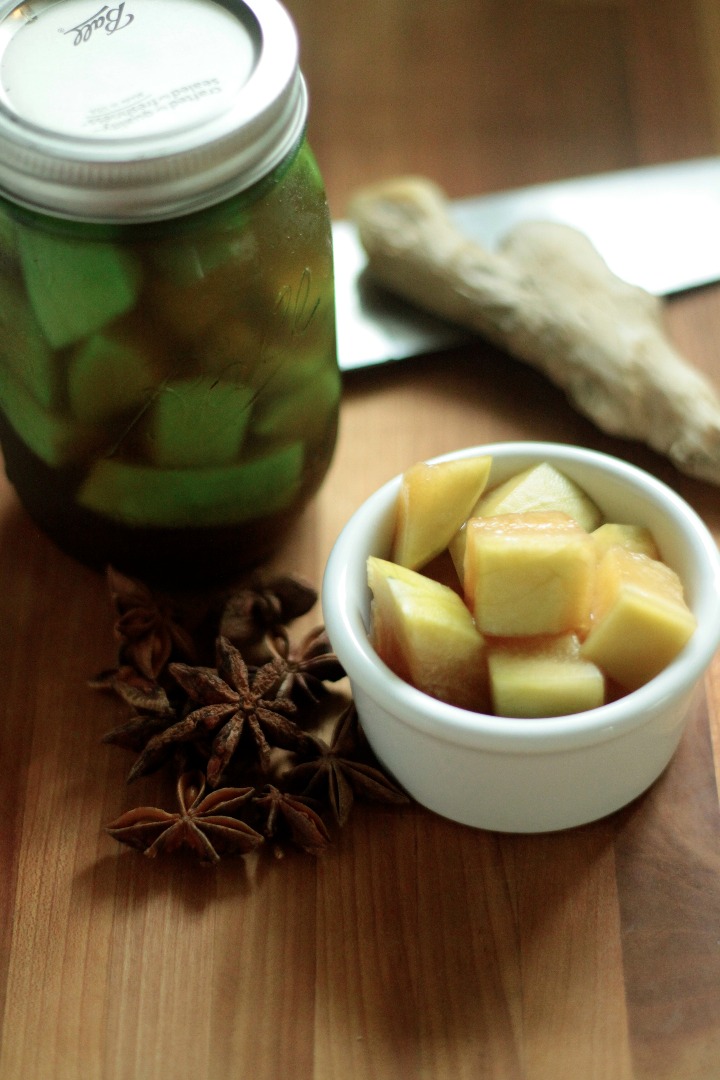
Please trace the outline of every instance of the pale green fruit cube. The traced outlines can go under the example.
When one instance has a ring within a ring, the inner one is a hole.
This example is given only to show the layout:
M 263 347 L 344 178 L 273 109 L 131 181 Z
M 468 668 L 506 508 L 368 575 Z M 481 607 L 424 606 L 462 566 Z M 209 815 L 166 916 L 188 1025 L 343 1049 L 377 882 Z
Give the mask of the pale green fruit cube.
M 148 414 L 147 454 L 152 463 L 161 468 L 200 468 L 208 466 L 230 464 L 238 458 L 250 417 L 253 398 L 253 390 L 247 386 L 206 379 L 168 382 L 159 391 Z
M 77 501 L 81 506 L 128 525 L 142 527 L 181 527 L 233 525 L 279 512 L 291 505 L 298 493 L 302 477 L 304 454 L 302 444 L 294 443 L 266 456 L 232 465 L 187 469 L 158 468 L 111 459 L 100 460 L 93 468 L 78 492 Z
M 60 393 L 60 377 L 58 360 L 50 349 L 19 283 L 0 277 L 0 367 L 5 367 L 24 385 L 41 406 L 49 408 L 56 404 Z
M 315 371 L 299 380 L 296 387 L 281 395 L 275 395 L 273 385 L 268 386 L 270 391 L 260 402 L 254 414 L 252 427 L 254 432 L 264 437 L 309 438 L 318 430 L 324 430 L 329 415 L 335 412 L 341 393 L 341 379 L 338 369 L 323 364 Z
M 143 407 L 150 399 L 158 379 L 158 370 L 151 346 L 131 339 L 120 330 L 113 331 L 109 328 L 93 335 L 79 345 L 70 360 L 67 377 L 69 406 L 73 415 L 88 423 L 103 423 L 118 415 Z
M 0 405 L 8 421 L 19 437 L 33 453 L 51 467 L 60 468 L 85 461 L 102 447 L 106 437 L 101 429 L 74 420 L 64 415 L 44 408 L 26 388 L 6 370 L 0 370 Z
M 193 352 L 205 373 L 214 373 L 225 382 L 248 383 L 262 368 L 262 329 L 257 319 L 253 320 L 244 312 L 228 312 L 222 314 L 194 344 Z M 256 378 L 257 385 L 262 386 L 262 378 Z
M 132 309 L 136 302 L 140 284 L 140 268 L 131 254 L 110 243 L 76 240 L 23 228 L 19 234 L 19 246 L 26 289 L 38 321 L 49 344 L 54 348 L 62 348 L 94 333 L 107 323 Z
M 231 264 L 243 265 L 257 257 L 257 242 L 252 232 L 244 230 L 236 224 L 234 228 L 179 238 L 174 238 L 155 246 L 151 254 L 153 264 L 161 275 L 178 285 L 184 286 L 205 280 L 213 271 Z

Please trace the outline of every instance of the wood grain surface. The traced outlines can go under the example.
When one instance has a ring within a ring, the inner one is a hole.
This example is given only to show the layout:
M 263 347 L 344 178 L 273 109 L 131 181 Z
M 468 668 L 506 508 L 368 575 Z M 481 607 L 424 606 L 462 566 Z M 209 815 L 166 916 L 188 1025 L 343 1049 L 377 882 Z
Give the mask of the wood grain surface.
M 155 779 L 126 788 L 127 755 L 98 741 L 118 720 L 118 703 L 88 691 L 84 680 L 114 660 L 105 580 L 61 554 L 31 524 L 5 480 L 0 481 L 0 810 L 0 1080 L 165 1080 L 170 1077 L 335 1080 L 709 1080 L 720 1077 L 720 819 L 716 779 L 720 740 L 720 665 L 710 670 L 706 695 L 669 769 L 645 797 L 603 822 L 548 836 L 502 836 L 455 825 L 419 808 L 360 808 L 326 857 L 230 861 L 209 872 L 182 858 L 150 861 L 119 848 L 102 829 L 124 810 L 159 795 Z M 311 104 L 310 134 L 337 217 L 357 186 L 398 173 L 426 174 L 457 196 L 568 176 L 720 152 L 720 6 L 708 0 L 287 0 L 299 30 Z M 536 373 L 480 341 L 463 349 L 346 378 L 338 452 L 323 489 L 273 564 L 320 582 L 324 564 L 342 523 L 376 486 L 416 460 L 476 442 L 521 437 L 570 441 L 610 451 L 646 468 L 680 491 L 720 537 L 720 491 L 682 477 L 651 451 L 602 436 Z M 720 384 L 720 285 L 677 298 L 668 304 L 669 333 L 689 358 Z

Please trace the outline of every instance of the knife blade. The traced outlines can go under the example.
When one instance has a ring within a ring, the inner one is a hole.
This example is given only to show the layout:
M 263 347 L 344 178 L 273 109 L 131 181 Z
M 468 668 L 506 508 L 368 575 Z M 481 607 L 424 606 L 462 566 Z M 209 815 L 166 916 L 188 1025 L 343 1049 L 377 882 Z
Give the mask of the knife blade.
M 449 212 L 465 234 L 491 250 L 514 225 L 531 220 L 560 221 L 585 233 L 616 275 L 659 296 L 666 296 L 720 280 L 720 156 L 661 165 L 649 166 L 521 188 L 453 201 Z M 339 365 L 346 371 L 441 350 L 469 340 L 470 334 L 413 307 L 374 284 L 367 271 L 367 259 L 352 221 L 334 221 L 333 233 Z

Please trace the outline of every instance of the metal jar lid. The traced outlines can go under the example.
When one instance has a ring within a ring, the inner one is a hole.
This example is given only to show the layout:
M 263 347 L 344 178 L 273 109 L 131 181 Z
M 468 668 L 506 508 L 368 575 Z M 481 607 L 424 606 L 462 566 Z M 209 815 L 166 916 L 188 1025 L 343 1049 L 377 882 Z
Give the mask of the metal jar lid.
M 137 222 L 167 219 L 209 206 L 252 185 L 278 165 L 303 134 L 308 98 L 298 64 L 297 35 L 287 11 L 275 0 L 135 0 L 103 5 L 97 0 L 0 0 L 0 194 L 22 205 L 67 218 L 100 222 Z

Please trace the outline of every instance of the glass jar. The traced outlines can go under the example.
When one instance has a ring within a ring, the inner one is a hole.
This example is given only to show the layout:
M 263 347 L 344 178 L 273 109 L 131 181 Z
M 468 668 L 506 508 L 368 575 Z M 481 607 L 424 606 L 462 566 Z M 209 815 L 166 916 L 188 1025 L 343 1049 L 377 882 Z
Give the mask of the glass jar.
M 297 62 L 297 39 L 289 16 L 276 1 L 130 0 L 109 8 L 78 0 L 0 5 L 0 436 L 7 474 L 32 517 L 64 550 L 97 567 L 108 563 L 149 580 L 190 583 L 231 576 L 265 558 L 277 547 L 327 473 L 336 438 L 340 384 L 336 354 L 330 218 L 322 180 L 304 134 L 308 102 Z

